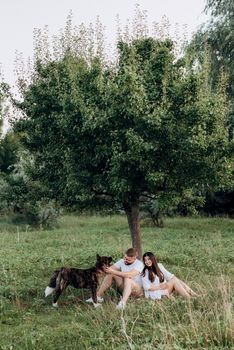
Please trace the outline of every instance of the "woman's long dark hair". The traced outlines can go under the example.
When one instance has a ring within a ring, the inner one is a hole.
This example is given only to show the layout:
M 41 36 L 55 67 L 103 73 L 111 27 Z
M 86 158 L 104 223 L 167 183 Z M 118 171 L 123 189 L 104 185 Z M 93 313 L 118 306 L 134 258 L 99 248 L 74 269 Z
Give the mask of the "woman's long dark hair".
M 154 282 L 155 278 L 155 275 L 157 275 L 159 279 L 160 283 L 164 282 L 164 276 L 160 269 L 158 265 L 157 260 L 154 254 L 150 252 L 145 252 L 143 256 L 143 262 L 144 264 L 144 259 L 147 255 L 152 262 L 152 266 L 150 267 L 148 267 L 145 265 L 143 270 L 142 273 L 143 278 L 145 275 L 145 271 L 148 270 L 149 276 L 149 280 L 152 282 Z

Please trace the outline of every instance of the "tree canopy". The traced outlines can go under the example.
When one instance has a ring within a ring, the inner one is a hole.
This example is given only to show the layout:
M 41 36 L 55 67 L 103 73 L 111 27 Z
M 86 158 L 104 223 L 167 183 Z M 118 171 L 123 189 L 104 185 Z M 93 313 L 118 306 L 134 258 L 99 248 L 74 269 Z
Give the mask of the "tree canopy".
M 26 116 L 17 123 L 17 129 L 23 132 L 23 142 L 34 156 L 37 171 L 31 174 L 36 179 L 40 179 L 50 190 L 51 197 L 59 200 L 64 204 L 72 206 L 116 209 L 121 208 L 126 211 L 133 244 L 141 252 L 141 243 L 139 219 L 139 205 L 145 198 L 163 196 L 171 197 L 189 188 L 194 188 L 198 191 L 203 191 L 209 186 L 216 187 L 225 186 L 230 180 L 231 168 L 229 162 L 230 150 L 226 125 L 227 105 L 224 90 L 225 81 L 221 78 L 215 91 L 209 88 L 209 66 L 205 64 L 197 70 L 189 70 L 182 59 L 176 59 L 173 52 L 173 43 L 170 39 L 161 41 L 150 38 L 140 38 L 127 43 L 122 41 L 118 43 L 119 58 L 116 65 L 106 66 L 100 57 L 94 57 L 90 62 L 67 51 L 60 60 L 45 63 L 37 62 L 34 81 L 25 92 L 21 107 Z

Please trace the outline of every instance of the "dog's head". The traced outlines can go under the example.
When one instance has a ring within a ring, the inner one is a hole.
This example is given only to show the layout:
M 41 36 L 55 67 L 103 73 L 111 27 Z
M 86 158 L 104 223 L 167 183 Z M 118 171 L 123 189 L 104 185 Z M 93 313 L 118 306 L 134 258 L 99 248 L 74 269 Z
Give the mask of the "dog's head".
M 102 271 L 104 272 L 106 267 L 109 267 L 111 265 L 112 261 L 112 257 L 103 256 L 99 256 L 97 253 L 96 267 L 97 269 Z

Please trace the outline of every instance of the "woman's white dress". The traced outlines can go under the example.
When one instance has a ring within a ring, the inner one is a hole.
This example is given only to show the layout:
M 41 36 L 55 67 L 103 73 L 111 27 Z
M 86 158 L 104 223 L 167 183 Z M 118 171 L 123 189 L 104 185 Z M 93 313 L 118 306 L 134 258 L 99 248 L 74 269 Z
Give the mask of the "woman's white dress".
M 155 286 L 159 286 L 160 284 L 160 282 L 158 277 L 156 274 L 154 282 L 151 282 L 149 279 L 149 274 L 147 269 L 146 269 L 145 273 L 145 277 L 141 276 L 142 280 L 142 283 L 144 291 L 145 297 L 152 300 L 161 299 L 164 294 L 165 296 L 165 290 L 149 291 L 149 289 L 152 285 Z M 170 280 L 175 276 L 168 271 L 167 271 L 161 263 L 158 263 L 159 268 L 163 274 L 164 276 L 164 281 L 166 281 L 166 282 Z

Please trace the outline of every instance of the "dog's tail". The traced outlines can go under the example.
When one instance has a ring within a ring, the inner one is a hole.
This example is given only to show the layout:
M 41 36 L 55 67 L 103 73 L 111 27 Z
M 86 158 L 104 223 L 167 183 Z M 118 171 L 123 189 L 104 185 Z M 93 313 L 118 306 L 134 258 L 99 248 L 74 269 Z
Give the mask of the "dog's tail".
M 56 288 L 56 281 L 59 274 L 60 270 L 55 270 L 50 280 L 48 285 L 45 289 L 45 297 L 46 297 L 53 293 L 53 292 Z
M 48 285 L 45 289 L 45 297 L 46 297 L 53 293 L 54 291 L 59 289 L 62 290 L 67 286 L 68 278 L 68 269 L 66 268 L 62 268 L 59 270 L 55 270 L 52 276 Z

